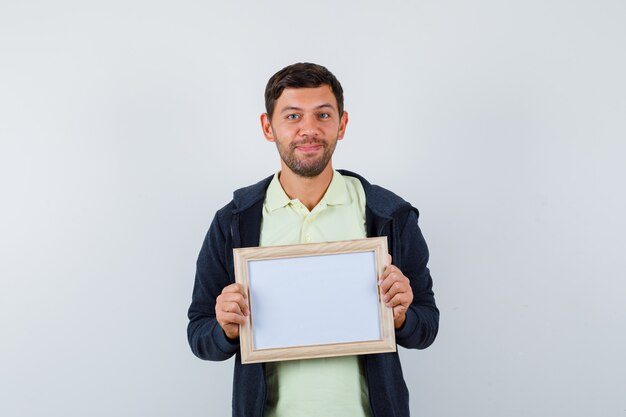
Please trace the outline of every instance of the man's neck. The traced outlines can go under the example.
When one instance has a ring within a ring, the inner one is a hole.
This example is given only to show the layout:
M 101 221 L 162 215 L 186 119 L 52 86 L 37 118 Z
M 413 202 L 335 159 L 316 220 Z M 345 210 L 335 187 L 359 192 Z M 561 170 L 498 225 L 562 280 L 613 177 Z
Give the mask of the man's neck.
M 324 195 L 329 186 L 333 176 L 333 169 L 330 161 L 323 171 L 317 177 L 303 177 L 296 174 L 283 164 L 279 179 L 280 184 L 287 195 L 290 199 L 297 199 L 311 211 L 317 205 Z

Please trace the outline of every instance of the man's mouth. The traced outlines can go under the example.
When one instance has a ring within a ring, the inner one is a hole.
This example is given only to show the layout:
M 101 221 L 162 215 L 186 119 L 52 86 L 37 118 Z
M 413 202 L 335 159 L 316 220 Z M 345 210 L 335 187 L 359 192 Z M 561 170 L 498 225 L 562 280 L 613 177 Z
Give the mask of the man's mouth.
M 323 143 L 313 142 L 307 142 L 309 143 L 305 143 L 297 144 L 293 147 L 298 150 L 305 153 L 310 152 L 314 152 L 318 151 L 324 147 Z
M 320 145 L 303 145 L 296 147 L 299 151 L 304 152 L 314 152 L 319 150 L 323 147 Z

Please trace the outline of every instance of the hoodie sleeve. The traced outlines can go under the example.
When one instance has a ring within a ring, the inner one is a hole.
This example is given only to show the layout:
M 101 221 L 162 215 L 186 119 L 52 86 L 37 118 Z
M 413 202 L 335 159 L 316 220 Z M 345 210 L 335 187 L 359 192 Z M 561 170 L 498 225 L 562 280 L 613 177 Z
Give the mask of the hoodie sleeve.
M 225 207 L 216 214 L 205 238 L 197 260 L 195 280 L 191 303 L 188 313 L 189 322 L 187 330 L 188 341 L 193 353 L 201 359 L 218 361 L 225 360 L 233 356 L 239 350 L 239 340 L 229 340 L 217 321 L 215 311 L 216 298 L 220 295 L 223 288 L 234 282 L 228 271 L 227 262 L 227 251 L 232 250 L 232 243 L 230 233 L 224 233 L 222 225 L 230 223 L 224 219 L 227 210 Z
M 418 216 L 416 210 L 411 210 L 402 225 L 396 231 L 399 240 L 394 258 L 394 264 L 396 255 L 400 257 L 399 266 L 405 276 L 409 278 L 414 298 L 406 314 L 406 320 L 402 327 L 396 330 L 396 342 L 406 348 L 424 349 L 431 345 L 435 339 L 438 332 L 439 316 L 439 310 L 437 309 L 432 288 L 432 280 L 427 265 L 429 257 L 428 248 L 418 225 Z

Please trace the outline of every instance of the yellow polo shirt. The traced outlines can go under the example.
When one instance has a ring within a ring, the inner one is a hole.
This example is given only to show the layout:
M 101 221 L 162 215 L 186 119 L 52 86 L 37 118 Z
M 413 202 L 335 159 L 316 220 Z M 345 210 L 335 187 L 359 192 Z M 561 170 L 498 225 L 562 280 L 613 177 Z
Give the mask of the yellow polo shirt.
M 266 378 L 268 394 L 265 412 L 265 417 L 370 417 L 370 411 L 367 385 L 357 356 L 339 357 L 266 363 Z M 365 193 L 359 180 L 334 171 L 330 185 L 319 203 L 310 211 L 297 199 L 291 200 L 284 191 L 276 174 L 269 185 L 264 202 L 260 241 L 260 246 L 267 246 L 366 238 L 365 211 Z

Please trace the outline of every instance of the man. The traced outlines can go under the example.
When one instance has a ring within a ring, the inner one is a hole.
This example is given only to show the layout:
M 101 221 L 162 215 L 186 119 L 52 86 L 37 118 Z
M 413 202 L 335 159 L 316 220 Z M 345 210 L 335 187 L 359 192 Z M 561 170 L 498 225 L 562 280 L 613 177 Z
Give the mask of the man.
M 343 92 L 340 83 L 325 67 L 308 63 L 298 63 L 282 69 L 269 80 L 265 93 L 266 112 L 260 116 L 265 139 L 276 144 L 281 160 L 281 171 L 251 186 L 235 191 L 233 200 L 217 212 L 203 244 L 197 263 L 196 279 L 189 314 L 188 338 L 193 353 L 204 360 L 225 360 L 235 355 L 233 417 L 275 417 L 294 416 L 347 417 L 360 416 L 389 417 L 409 415 L 408 393 L 397 353 L 389 353 L 260 364 L 241 365 L 239 349 L 239 327 L 249 318 L 248 298 L 240 285 L 234 283 L 232 248 L 341 240 L 387 235 L 392 265 L 386 268 L 379 282 L 382 298 L 393 309 L 396 342 L 404 348 L 427 348 L 436 338 L 439 316 L 432 290 L 432 281 L 427 267 L 428 251 L 417 222 L 419 213 L 409 203 L 387 190 L 370 184 L 357 174 L 332 169 L 332 156 L 338 140 L 344 139 L 349 114 L 343 110 Z M 347 297 L 351 294 L 333 294 L 331 289 L 329 297 Z

